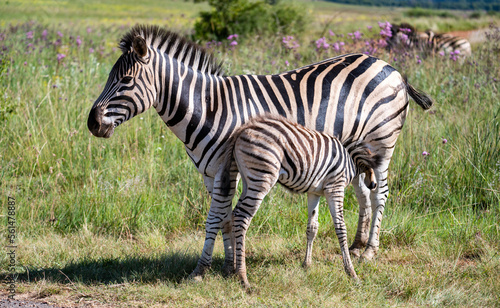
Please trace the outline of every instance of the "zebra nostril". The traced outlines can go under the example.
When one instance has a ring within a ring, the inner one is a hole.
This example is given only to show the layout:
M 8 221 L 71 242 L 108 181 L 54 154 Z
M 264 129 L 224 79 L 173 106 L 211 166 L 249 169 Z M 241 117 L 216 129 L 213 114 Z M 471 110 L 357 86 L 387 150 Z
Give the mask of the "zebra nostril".
M 96 107 L 98 108 L 94 108 L 90 111 L 88 119 L 87 124 L 89 130 L 92 134 L 97 135 L 100 129 L 102 122 L 102 118 L 103 112 L 100 108 Z

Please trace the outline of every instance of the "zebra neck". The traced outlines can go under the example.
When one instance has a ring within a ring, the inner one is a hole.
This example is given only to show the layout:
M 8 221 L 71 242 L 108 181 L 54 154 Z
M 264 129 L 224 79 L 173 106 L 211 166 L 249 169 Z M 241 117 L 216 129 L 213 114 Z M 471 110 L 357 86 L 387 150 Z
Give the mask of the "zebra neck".
M 200 172 L 206 174 L 206 158 L 212 157 L 213 152 L 219 150 L 221 143 L 218 137 L 223 137 L 222 144 L 226 137 L 227 122 L 231 126 L 231 118 L 228 112 L 232 108 L 228 105 L 230 100 L 225 97 L 227 94 L 225 90 L 228 77 L 217 76 L 195 70 L 171 58 L 165 58 L 166 64 L 161 72 L 166 76 L 156 76 L 163 81 L 159 89 L 159 103 L 156 107 L 157 112 L 169 128 L 185 145 L 188 154 Z
M 165 60 L 166 64 L 164 68 L 156 78 L 161 81 L 158 91 L 159 102 L 156 109 L 161 118 L 174 134 L 185 144 L 190 143 L 190 137 L 192 130 L 196 128 L 195 122 L 199 122 L 204 116 L 205 111 L 204 108 L 206 97 L 207 79 L 211 78 L 211 75 L 207 73 L 202 73 L 191 68 L 173 58 L 167 57 Z

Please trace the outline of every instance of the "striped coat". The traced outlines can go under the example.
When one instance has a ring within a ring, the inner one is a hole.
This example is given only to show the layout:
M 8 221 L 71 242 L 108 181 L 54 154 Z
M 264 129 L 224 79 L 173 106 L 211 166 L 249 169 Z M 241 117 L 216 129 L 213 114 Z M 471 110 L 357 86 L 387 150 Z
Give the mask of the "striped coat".
M 392 35 L 388 42 L 388 48 L 392 50 L 405 49 L 411 49 L 423 52 L 425 54 L 440 53 L 440 52 L 448 54 L 452 52 L 456 53 L 462 56 L 469 56 L 472 54 L 470 42 L 464 38 L 444 33 L 442 34 L 437 34 L 430 30 L 423 32 L 419 32 L 412 26 L 406 23 L 398 25 L 393 25 L 391 29 Z
M 240 173 L 243 184 L 243 190 L 233 213 L 233 235 L 235 240 L 236 262 L 236 272 L 247 289 L 249 285 L 246 275 L 245 256 L 245 235 L 252 219 L 266 195 L 277 182 L 293 192 L 308 194 L 309 207 L 308 211 L 309 217 L 307 229 L 307 244 L 306 257 L 303 264 L 307 268 L 311 263 L 312 245 L 318 230 L 318 203 L 320 196 L 324 195 L 327 199 L 342 253 L 345 271 L 353 278 L 357 278 L 348 252 L 346 229 L 343 216 L 343 203 L 344 189 L 360 172 L 365 174 L 365 185 L 372 190 L 376 188 L 376 181 L 373 169 L 379 164 L 378 156 L 370 150 L 369 145 L 362 143 L 352 144 L 348 151 L 338 139 L 289 121 L 286 118 L 268 115 L 251 120 L 237 130 L 227 143 L 226 157 L 216 181 L 220 181 L 220 195 L 233 195 L 230 180 L 235 178 L 229 174 Z

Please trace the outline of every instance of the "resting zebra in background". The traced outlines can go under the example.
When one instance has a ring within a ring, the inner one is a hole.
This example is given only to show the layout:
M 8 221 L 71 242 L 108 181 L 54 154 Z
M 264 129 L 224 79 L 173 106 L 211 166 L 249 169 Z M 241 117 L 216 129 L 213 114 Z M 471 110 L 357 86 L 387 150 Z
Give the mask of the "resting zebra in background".
M 379 231 L 385 204 L 389 191 L 387 181 L 388 168 L 397 139 L 402 129 L 408 110 L 409 95 L 424 109 L 429 109 L 432 104 L 430 98 L 409 85 L 399 72 L 382 60 L 363 54 L 350 54 L 330 59 L 277 75 L 254 75 L 224 76 L 219 62 L 201 47 L 175 34 L 157 26 L 134 26 L 122 39 L 120 43 L 122 54 L 111 70 L 106 85 L 92 107 L 88 120 L 88 129 L 97 137 L 110 137 L 118 125 L 153 107 L 173 133 L 184 143 L 186 151 L 200 173 L 212 198 L 206 224 L 206 237 L 203 251 L 192 277 L 201 278 L 205 270 L 211 265 L 213 246 L 217 233 L 222 230 L 225 252 L 224 272 L 234 271 L 234 256 L 230 238 L 232 210 L 232 196 L 220 196 L 213 193 L 214 178 L 222 159 L 221 154 L 228 139 L 236 129 L 254 116 L 265 113 L 277 114 L 305 126 L 337 137 L 346 147 L 360 140 L 365 140 L 380 157 L 380 164 L 374 171 L 379 186 L 372 192 L 357 177 L 352 181 L 360 207 L 357 234 L 350 248 L 352 253 L 359 256 L 362 249 L 366 248 L 361 257 L 371 260 L 379 248 Z M 235 185 L 236 179 L 230 182 Z
M 215 180 L 215 193 L 223 195 L 234 195 L 234 186 L 230 182 L 239 172 L 244 188 L 233 212 L 233 234 L 235 241 L 236 272 L 245 288 L 249 287 L 246 271 L 245 258 L 245 236 L 251 221 L 263 200 L 277 182 L 293 192 L 308 194 L 307 248 L 304 266 L 310 266 L 313 242 L 318 230 L 318 208 L 320 196 L 324 195 L 327 200 L 342 254 L 344 269 L 352 278 L 357 278 L 348 250 L 346 229 L 343 214 L 344 189 L 360 172 L 365 174 L 364 182 L 366 187 L 373 190 L 377 186 L 373 168 L 377 167 L 379 157 L 371 151 L 369 145 L 359 142 L 350 144 L 350 148 L 346 149 L 338 139 L 291 122 L 282 117 L 272 116 L 265 116 L 252 119 L 236 131 L 228 141 L 226 157 Z M 220 193 L 217 184 L 220 180 Z
M 411 25 L 404 23 L 399 25 L 393 25 L 391 29 L 392 33 L 392 37 L 388 41 L 388 48 L 391 49 L 407 48 L 419 50 L 427 54 L 443 52 L 447 54 L 458 51 L 458 54 L 462 56 L 468 56 L 472 55 L 470 42 L 464 38 L 444 33 L 445 34 L 436 34 L 430 30 L 423 32 L 419 32 Z

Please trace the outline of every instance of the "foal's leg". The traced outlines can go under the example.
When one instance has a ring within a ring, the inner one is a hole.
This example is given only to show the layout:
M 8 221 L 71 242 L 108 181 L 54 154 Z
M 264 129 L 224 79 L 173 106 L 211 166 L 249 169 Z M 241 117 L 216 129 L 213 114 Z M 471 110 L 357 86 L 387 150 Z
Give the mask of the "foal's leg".
M 317 234 L 318 230 L 318 207 L 320 199 L 319 195 L 308 194 L 308 222 L 306 234 L 307 234 L 307 244 L 306 255 L 304 261 L 302 265 L 303 267 L 308 268 L 311 264 L 312 250 L 313 246 L 313 242 Z
M 247 278 L 245 257 L 245 241 L 246 233 L 251 221 L 261 204 L 264 198 L 276 183 L 278 178 L 279 170 L 272 174 L 266 174 L 266 176 L 257 173 L 253 174 L 251 171 L 246 174 L 240 168 L 243 184 L 243 191 L 237 204 L 233 211 L 233 236 L 235 240 L 235 249 L 236 273 L 245 289 L 249 290 L 250 286 Z M 269 170 L 272 170 L 272 166 L 270 166 Z
M 343 213 L 344 185 L 338 182 L 330 187 L 325 189 L 325 196 L 328 202 L 331 215 L 334 223 L 335 231 L 337 235 L 342 255 L 344 268 L 347 274 L 353 278 L 357 280 L 357 276 L 354 269 L 349 253 L 347 242 L 347 233 Z

